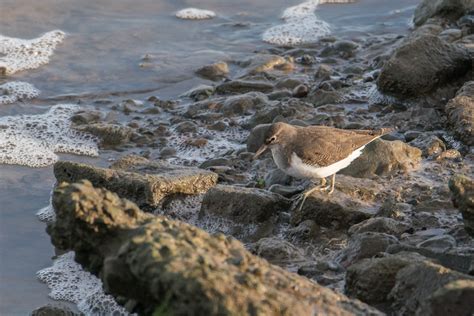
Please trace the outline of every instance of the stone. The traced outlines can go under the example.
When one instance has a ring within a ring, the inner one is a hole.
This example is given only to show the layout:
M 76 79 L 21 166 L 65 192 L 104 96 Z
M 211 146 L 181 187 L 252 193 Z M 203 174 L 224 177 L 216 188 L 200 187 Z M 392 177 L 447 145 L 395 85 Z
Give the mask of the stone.
M 406 266 L 397 273 L 395 285 L 390 292 L 389 297 L 393 301 L 392 308 L 402 315 L 413 315 L 417 312 L 419 308 L 427 302 L 434 293 L 453 281 L 465 280 L 474 281 L 473 277 L 448 269 L 440 265 L 427 261 L 423 261 Z
M 337 191 L 330 196 L 323 192 L 315 192 L 307 198 L 301 210 L 292 212 L 291 223 L 293 227 L 306 220 L 313 220 L 319 225 L 326 227 L 332 227 L 336 229 L 346 229 L 353 225 L 365 220 L 371 217 L 371 214 L 366 211 L 368 205 L 339 191 Z M 295 208 L 299 206 L 299 201 L 295 201 Z
M 291 240 L 306 241 L 310 241 L 317 236 L 317 235 L 320 231 L 319 227 L 314 220 L 307 220 L 302 222 L 296 227 L 288 229 L 288 235 L 293 239 Z
M 179 133 L 193 133 L 197 132 L 198 127 L 197 124 L 191 121 L 184 121 L 175 125 L 175 130 Z
M 188 315 L 190 310 L 197 315 L 309 315 L 316 312 L 327 315 L 383 315 L 379 311 L 359 301 L 334 292 L 302 277 L 270 264 L 265 260 L 250 254 L 239 241 L 221 234 L 211 235 L 196 227 L 161 216 L 154 216 L 141 212 L 136 205 L 104 189 L 96 189 L 87 181 L 75 184 L 61 184 L 53 193 L 53 204 L 57 214 L 57 221 L 48 227 L 53 243 L 61 249 L 75 250 L 75 260 L 102 279 L 105 291 L 116 297 L 120 297 L 122 302 L 136 302 L 130 305 L 130 312 L 142 315 L 163 314 L 163 305 L 175 315 Z
M 308 102 L 312 103 L 314 107 L 317 107 L 329 104 L 333 104 L 338 103 L 341 101 L 343 96 L 341 92 L 337 91 L 328 91 L 321 89 L 317 89 L 317 90 L 313 92 L 312 90 L 307 97 Z
M 309 89 L 307 85 L 301 84 L 303 85 L 299 85 L 293 89 L 292 95 L 297 98 L 303 98 L 307 96 L 309 92 Z
M 426 301 L 424 301 L 417 311 L 417 315 L 430 315 L 434 316 L 457 315 L 469 316 L 474 314 L 474 295 L 474 280 L 456 280 L 445 285 L 432 294 Z
M 374 217 L 366 220 L 360 223 L 353 225 L 348 231 L 349 234 L 358 234 L 366 232 L 373 232 L 384 233 L 392 235 L 399 237 L 410 228 L 408 225 L 391 218 L 381 217 Z
M 186 96 L 196 101 L 200 101 L 208 98 L 212 95 L 213 95 L 215 91 L 215 87 L 208 85 L 200 85 L 198 86 L 193 88 L 185 93 L 184 92 L 184 96 Z
M 466 12 L 474 8 L 474 2 L 471 0 L 424 0 L 416 7 L 414 15 L 414 24 L 417 26 L 424 24 L 428 19 L 436 16 L 447 17 L 453 21 L 454 21 L 460 17 Z
M 231 219 L 236 222 L 245 224 L 250 223 L 260 223 L 267 220 L 281 212 L 287 211 L 290 207 L 290 201 L 279 195 L 265 190 L 226 185 L 218 185 L 208 191 L 204 196 L 200 211 L 200 217 L 211 214 Z
M 342 266 L 346 267 L 362 259 L 374 257 L 375 256 L 386 251 L 390 245 L 398 244 L 399 242 L 397 238 L 391 235 L 374 232 L 363 232 L 365 233 L 355 234 L 349 239 L 347 247 L 338 256 L 337 260 Z
M 473 179 L 463 175 L 457 174 L 452 177 L 449 181 L 449 188 L 451 192 L 453 204 L 458 207 L 462 214 L 464 223 L 465 230 L 472 236 L 474 236 L 474 183 Z
M 89 180 L 96 186 L 105 188 L 144 207 L 155 207 L 159 205 L 163 199 L 172 197 L 179 194 L 190 195 L 205 193 L 208 189 L 215 185 L 217 181 L 217 174 L 212 172 L 196 168 L 178 166 L 174 166 L 162 161 L 149 161 L 143 157 L 141 160 L 134 160 L 130 157 L 125 157 L 113 165 L 111 169 L 95 167 L 90 165 L 66 161 L 57 162 L 54 166 L 54 174 L 59 184 L 64 181 L 69 182 L 76 182 L 83 179 Z
M 100 122 L 103 118 L 103 113 L 99 111 L 91 110 L 83 110 L 77 112 L 71 117 L 71 121 L 75 124 L 79 125 L 96 123 Z
M 226 62 L 220 62 L 216 63 L 204 66 L 196 70 L 196 74 L 204 78 L 215 81 L 219 80 L 226 77 L 229 73 L 229 68 Z
M 98 137 L 100 141 L 101 146 L 105 147 L 121 145 L 127 143 L 130 139 L 133 133 L 133 129 L 129 127 L 116 124 L 104 123 L 91 123 L 93 124 L 76 125 L 74 128 L 81 131 L 86 132 Z
M 394 219 L 399 221 L 404 219 L 408 217 L 412 211 L 413 206 L 411 204 L 405 203 L 398 203 L 394 201 L 391 199 L 386 199 L 382 204 L 378 211 L 377 210 L 376 216 L 393 218 Z
M 434 157 L 439 156 L 442 152 L 446 150 L 446 145 L 440 138 L 435 135 L 431 134 L 422 134 L 414 140 L 410 142 L 410 145 L 418 148 L 422 150 L 423 157 Z
M 318 68 L 315 74 L 315 78 L 318 79 L 325 80 L 329 80 L 331 75 L 334 73 L 333 68 L 329 65 L 325 64 L 321 64 Z
M 273 91 L 274 87 L 271 83 L 256 81 L 234 80 L 233 81 L 229 81 L 219 84 L 216 88 L 216 92 L 219 94 L 242 94 L 253 91 L 267 93 Z
M 240 63 L 240 66 L 246 67 L 246 75 L 253 75 L 265 72 L 268 72 L 276 70 L 290 70 L 294 67 L 293 63 L 282 57 L 277 55 L 269 54 L 256 54 L 247 60 Z
M 248 94 L 232 96 L 226 99 L 227 100 L 223 103 L 222 112 L 226 115 L 242 115 L 247 113 L 251 110 L 253 110 L 258 106 L 264 105 L 268 101 L 265 95 L 258 93 L 246 93 Z
M 253 253 L 267 260 L 271 263 L 276 264 L 280 264 L 297 260 L 301 260 L 304 258 L 304 254 L 302 250 L 297 248 L 292 244 L 282 239 L 271 237 L 263 238 L 254 244 L 249 246 Z
M 291 177 L 281 170 L 281 169 L 277 168 L 266 173 L 264 180 L 265 182 L 265 186 L 268 188 L 275 184 L 285 185 L 289 185 L 291 181 Z
M 334 43 L 326 47 L 321 51 L 320 56 L 323 57 L 335 56 L 336 55 L 342 58 L 348 59 L 346 58 L 354 57 L 355 53 L 359 46 L 359 45 L 354 42 L 346 40 L 342 40 Z
M 410 40 L 398 48 L 384 66 L 377 81 L 377 86 L 381 92 L 403 98 L 418 96 L 430 93 L 435 89 L 465 75 L 472 67 L 472 62 L 468 51 L 464 48 L 455 44 L 450 44 L 442 40 L 436 36 L 427 35 L 414 38 Z M 413 63 L 414 59 L 418 62 Z
M 287 198 L 290 198 L 297 194 L 302 192 L 305 188 L 294 186 L 289 186 L 278 184 L 272 184 L 274 185 L 270 186 L 268 190 L 275 193 L 279 194 Z
M 274 107 L 268 106 L 256 112 L 243 126 L 243 127 L 247 129 L 251 129 L 261 124 L 268 124 L 274 122 L 276 119 L 281 118 L 291 117 L 295 115 L 296 111 L 295 109 L 287 105 L 279 105 Z
M 468 146 L 474 146 L 474 81 L 469 81 L 457 92 L 456 97 L 449 101 L 446 107 L 446 111 L 449 125 L 453 128 L 455 135 Z
M 271 126 L 271 124 L 260 124 L 253 128 L 250 133 L 247 139 L 247 151 L 250 152 L 254 153 L 259 149 L 261 145 L 263 145 L 265 140 L 265 136 L 267 132 Z
M 436 251 L 440 252 L 444 252 L 456 246 L 456 239 L 453 237 L 449 235 L 442 235 L 438 236 L 435 236 L 428 239 L 418 244 L 417 247 L 422 248 L 427 248 Z
M 363 259 L 352 265 L 347 270 L 345 288 L 345 293 L 351 297 L 357 298 L 369 304 L 385 303 L 388 299 L 388 296 L 396 282 L 396 275 L 401 269 L 411 264 L 416 260 L 422 260 L 422 257 L 417 255 L 390 255 L 382 258 L 367 259 Z
M 369 178 L 377 176 L 385 176 L 397 174 L 398 172 L 406 173 L 418 167 L 421 160 L 422 151 L 401 141 L 387 141 L 379 139 L 374 141 L 365 147 L 361 156 L 352 162 L 347 168 L 343 169 L 340 173 L 354 177 L 364 177 Z
M 33 311 L 32 310 L 31 316 L 78 316 L 82 315 L 82 314 L 74 312 L 72 310 L 65 306 L 61 305 L 47 305 L 38 308 Z

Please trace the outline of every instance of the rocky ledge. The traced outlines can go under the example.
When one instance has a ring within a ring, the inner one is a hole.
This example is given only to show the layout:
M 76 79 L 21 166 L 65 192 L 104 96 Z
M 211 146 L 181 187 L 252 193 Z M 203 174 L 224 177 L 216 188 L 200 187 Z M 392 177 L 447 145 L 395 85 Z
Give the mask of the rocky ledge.
M 107 190 L 94 188 L 90 182 L 82 181 L 74 184 L 61 183 L 53 193 L 53 204 L 57 214 L 57 221 L 49 225 L 48 231 L 55 246 L 63 250 L 75 250 L 77 261 L 102 279 L 106 291 L 113 294 L 129 311 L 149 315 L 171 311 L 175 315 L 189 315 L 189 310 L 198 315 L 311 315 L 315 313 L 321 315 L 382 315 L 379 311 L 361 302 L 336 293 L 302 277 L 275 266 L 247 251 L 239 241 L 221 234 L 213 235 L 185 223 L 142 212 L 135 204 Z

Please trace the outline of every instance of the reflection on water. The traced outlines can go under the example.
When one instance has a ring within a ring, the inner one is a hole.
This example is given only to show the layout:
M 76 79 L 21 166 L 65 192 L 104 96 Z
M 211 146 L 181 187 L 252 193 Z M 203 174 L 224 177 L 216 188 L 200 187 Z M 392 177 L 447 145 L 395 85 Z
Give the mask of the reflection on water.
M 75 94 L 95 94 L 108 97 L 109 92 L 125 92 L 121 98 L 130 97 L 126 92 L 149 90 L 162 97 L 175 97 L 205 80 L 193 76 L 193 70 L 203 64 L 247 53 L 270 46 L 261 41 L 261 35 L 267 29 L 280 23 L 278 19 L 285 8 L 298 4 L 301 0 L 218 0 L 177 0 L 82 0 L 2 0 L 0 32 L 9 37 L 34 38 L 50 30 L 59 29 L 67 32 L 67 38 L 58 46 L 49 64 L 32 71 L 20 72 L 8 77 L 8 79 L 29 82 L 42 91 L 42 100 L 53 96 Z M 51 167 L 39 169 L 11 166 L 0 166 L 0 313 L 7 315 L 25 315 L 35 308 L 48 302 L 46 286 L 35 279 L 35 272 L 51 264 L 53 250 L 43 224 L 35 218 L 36 211 L 47 204 L 54 179 Z M 405 31 L 417 0 L 361 0 L 351 5 L 321 5 L 315 13 L 319 18 L 329 23 L 332 34 L 352 37 Z M 44 113 L 53 103 L 36 99 L 31 102 L 0 106 L 0 115 L 33 114 Z M 176 10 L 191 6 L 213 10 L 218 14 L 213 20 L 185 21 L 173 17 Z M 76 160 L 104 164 L 104 153 L 101 159 L 67 156 Z M 140 92 L 132 97 L 138 97 L 152 94 Z M 1 85 L 7 78 L 0 77 Z

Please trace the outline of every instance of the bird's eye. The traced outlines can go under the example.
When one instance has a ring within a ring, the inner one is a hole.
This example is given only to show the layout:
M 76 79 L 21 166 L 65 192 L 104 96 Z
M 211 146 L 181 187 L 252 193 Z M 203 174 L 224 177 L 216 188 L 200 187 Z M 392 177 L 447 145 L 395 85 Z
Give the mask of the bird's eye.
M 269 141 L 271 143 L 272 143 L 276 140 L 276 136 L 272 136 Z

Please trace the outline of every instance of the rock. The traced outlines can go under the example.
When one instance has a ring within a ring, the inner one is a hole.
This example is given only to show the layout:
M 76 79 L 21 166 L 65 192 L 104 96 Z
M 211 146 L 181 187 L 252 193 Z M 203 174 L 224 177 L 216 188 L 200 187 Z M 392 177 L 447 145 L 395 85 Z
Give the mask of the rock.
M 337 260 L 341 265 L 346 267 L 362 259 L 373 257 L 380 253 L 385 252 L 387 248 L 391 245 L 399 243 L 397 238 L 391 235 L 373 232 L 364 232 L 366 233 L 355 234 L 350 238 L 347 246 L 339 256 Z
M 247 151 L 250 152 L 254 153 L 259 149 L 261 145 L 263 145 L 265 140 L 265 136 L 267 132 L 271 126 L 271 124 L 260 124 L 253 128 L 250 133 L 247 139 Z
M 322 106 L 328 104 L 332 104 L 339 103 L 342 99 L 342 93 L 337 91 L 327 91 L 322 89 L 318 89 L 315 91 L 310 93 L 307 97 L 308 102 L 312 103 L 314 107 L 317 107 Z
M 271 263 L 276 264 L 280 264 L 297 260 L 302 260 L 304 257 L 303 251 L 299 249 L 290 243 L 284 240 L 277 238 L 263 238 L 254 244 L 249 246 L 253 253 L 267 260 Z
M 423 261 L 406 266 L 397 273 L 395 285 L 389 294 L 389 298 L 393 300 L 392 308 L 402 315 L 413 315 L 418 312 L 419 308 L 427 302 L 434 293 L 442 288 L 449 283 L 460 280 L 474 281 L 474 278 L 446 268 L 440 265 L 427 261 Z
M 406 218 L 412 211 L 413 206 L 411 204 L 405 203 L 397 203 L 390 199 L 386 199 L 388 200 L 385 200 L 376 214 L 376 216 L 387 217 L 392 218 L 398 220 L 402 220 Z
M 309 89 L 307 85 L 306 85 L 303 84 L 298 86 L 293 89 L 292 95 L 297 98 L 303 98 L 307 96 L 309 92 Z
M 457 137 L 469 146 L 474 146 L 474 81 L 469 81 L 457 92 L 456 97 L 449 101 L 449 102 L 446 106 L 446 111 L 448 118 L 448 123 L 452 126 Z
M 368 206 L 339 191 L 336 191 L 335 194 L 329 196 L 326 192 L 316 192 L 309 196 L 301 210 L 292 212 L 291 223 L 295 226 L 306 220 L 313 220 L 319 225 L 327 227 L 333 227 L 337 229 L 346 229 L 353 225 L 369 218 L 372 215 L 365 210 Z M 295 207 L 299 207 L 298 201 L 295 202 Z
M 447 17 L 454 21 L 460 17 L 466 12 L 473 9 L 474 5 L 473 0 L 423 0 L 417 7 L 414 14 L 414 22 L 417 27 L 423 24 L 430 18 L 437 16 Z
M 175 127 L 176 132 L 183 134 L 184 133 L 193 133 L 197 132 L 198 127 L 194 122 L 190 121 L 183 121 L 183 122 L 176 124 Z
M 213 236 L 196 227 L 161 216 L 154 216 L 143 213 L 134 204 L 103 189 L 94 189 L 88 181 L 77 184 L 62 184 L 53 193 L 53 204 L 57 212 L 57 221 L 48 227 L 53 243 L 62 249 L 75 250 L 77 261 L 102 279 L 106 293 L 121 297 L 121 301 L 135 302 L 129 310 L 141 315 L 163 314 L 163 306 L 175 315 L 188 315 L 190 310 L 196 315 L 310 315 L 315 311 L 327 315 L 383 315 L 379 311 L 360 302 L 336 293 L 302 277 L 270 264 L 265 260 L 249 253 L 241 243 L 234 239 L 220 234 Z
M 67 307 L 62 305 L 47 305 L 36 309 L 31 313 L 31 316 L 77 316 L 82 315 L 82 314 L 74 312 Z
M 465 230 L 472 236 L 474 236 L 474 183 L 473 179 L 463 175 L 457 175 L 453 176 L 449 181 L 449 188 L 452 194 L 453 204 L 458 207 L 462 214 L 464 223 Z
M 277 168 L 270 171 L 266 174 L 264 179 L 265 183 L 265 185 L 267 188 L 275 184 L 286 185 L 290 184 L 291 180 L 291 177 L 289 176 L 279 168 Z
M 253 75 L 265 72 L 269 72 L 275 70 L 290 70 L 294 68 L 293 63 L 282 57 L 277 55 L 267 54 L 256 54 L 247 60 L 241 63 L 241 66 L 246 67 L 246 75 Z
M 453 29 L 447 29 L 442 32 L 439 34 L 440 38 L 450 43 L 462 38 L 462 31 L 459 29 L 451 28 Z
M 229 68 L 226 62 L 219 62 L 217 63 L 216 63 L 204 66 L 196 70 L 196 74 L 204 78 L 216 81 L 226 77 L 229 73 Z
M 418 166 L 421 159 L 421 150 L 418 149 L 400 141 L 385 141 L 380 139 L 374 141 L 365 147 L 361 156 L 351 163 L 347 168 L 343 169 L 340 173 L 356 177 L 364 177 L 368 178 L 378 176 L 382 176 L 393 175 L 400 172 L 406 173 Z
M 247 113 L 251 110 L 255 109 L 257 106 L 265 104 L 267 100 L 266 96 L 262 94 L 258 93 L 249 93 L 242 95 L 238 95 L 227 98 L 223 105 L 222 110 L 225 115 L 242 115 Z
M 268 190 L 275 193 L 279 194 L 287 198 L 289 198 L 297 194 L 302 192 L 304 190 L 302 187 L 290 186 L 283 185 L 277 184 L 273 184 Z
M 216 92 L 220 94 L 242 94 L 253 91 L 267 93 L 273 91 L 273 86 L 271 83 L 255 81 L 233 80 L 234 81 L 229 81 L 219 84 L 216 88 Z
M 290 206 L 290 201 L 279 195 L 265 190 L 225 185 L 217 185 L 205 194 L 201 205 L 200 216 L 212 214 L 231 219 L 236 222 L 241 223 L 254 223 L 263 222 L 280 212 L 287 211 Z
M 316 237 L 316 236 L 320 231 L 320 229 L 316 222 L 312 220 L 307 220 L 302 222 L 296 227 L 288 229 L 288 234 L 293 240 L 304 241 L 310 241 Z
M 275 121 L 275 119 L 283 117 L 283 118 L 290 117 L 295 115 L 296 111 L 295 109 L 287 105 L 278 105 L 280 106 L 270 107 L 268 106 L 263 109 L 256 112 L 249 120 L 242 126 L 247 129 L 251 129 L 261 124 L 267 124 L 271 123 Z
M 374 217 L 352 226 L 348 231 L 349 234 L 358 234 L 366 232 L 373 232 L 384 233 L 392 235 L 399 237 L 405 232 L 409 229 L 409 226 L 403 223 L 391 218 L 381 217 Z
M 103 118 L 103 113 L 99 111 L 91 110 L 83 110 L 77 112 L 71 117 L 71 121 L 75 124 L 79 125 L 96 123 L 100 122 Z
M 422 248 L 427 248 L 436 251 L 440 252 L 444 252 L 456 246 L 456 242 L 455 238 L 449 235 L 443 235 L 439 236 L 435 236 L 424 241 L 418 244 L 417 247 Z
M 217 183 L 217 175 L 212 172 L 200 169 L 171 165 L 163 161 L 149 161 L 146 159 L 132 161 L 131 157 L 127 157 L 114 164 L 112 169 L 101 168 L 79 163 L 64 161 L 57 162 L 54 167 L 54 174 L 59 184 L 64 181 L 69 182 L 76 182 L 83 179 L 90 180 L 96 187 L 103 187 L 112 191 L 144 207 L 157 207 L 163 199 L 178 194 L 186 194 L 191 195 L 204 193 Z
M 430 315 L 434 316 L 457 315 L 469 316 L 474 314 L 474 295 L 474 281 L 470 280 L 456 280 L 445 285 L 434 293 L 425 301 L 422 304 L 417 311 L 417 315 Z
M 186 96 L 196 101 L 200 101 L 208 98 L 212 95 L 213 95 L 215 91 L 215 87 L 207 85 L 200 85 L 198 86 L 193 88 L 185 93 L 184 92 L 184 96 Z
M 315 74 L 315 78 L 318 79 L 320 79 L 324 81 L 327 80 L 329 80 L 331 75 L 333 74 L 333 70 L 331 66 L 326 64 L 321 64 L 318 68 Z
M 117 146 L 128 142 L 133 134 L 133 129 L 129 127 L 116 124 L 102 123 L 94 123 L 92 124 L 78 125 L 73 128 L 85 132 L 89 133 L 96 136 L 100 139 L 101 145 L 105 147 L 112 146 Z
M 471 57 L 466 49 L 454 44 L 447 43 L 435 36 L 421 36 L 410 40 L 398 48 L 392 56 L 385 64 L 377 81 L 377 86 L 381 92 L 399 97 L 411 97 L 431 93 L 434 89 L 452 81 L 466 74 L 472 67 Z M 413 64 L 413 60 L 418 61 Z
M 277 82 L 275 86 L 279 89 L 288 89 L 292 90 L 298 86 L 304 84 L 301 80 L 293 78 L 289 78 L 285 77 Z
M 411 264 L 416 260 L 422 260 L 421 256 L 410 254 L 408 255 L 391 255 L 386 257 L 370 259 L 363 259 L 352 265 L 347 270 L 345 288 L 345 293 L 351 297 L 357 298 L 367 303 L 372 304 L 385 303 L 390 292 L 395 285 L 397 273 L 403 268 Z
M 427 157 L 439 156 L 442 152 L 446 150 L 446 144 L 438 137 L 434 135 L 430 134 L 422 134 L 414 140 L 410 142 L 410 145 L 418 148 L 422 150 L 422 156 Z
M 346 40 L 341 40 L 343 41 L 338 41 L 328 46 L 321 51 L 320 56 L 323 57 L 338 55 L 339 57 L 346 58 L 346 59 L 354 56 L 357 49 L 358 49 L 359 45 L 354 42 Z

